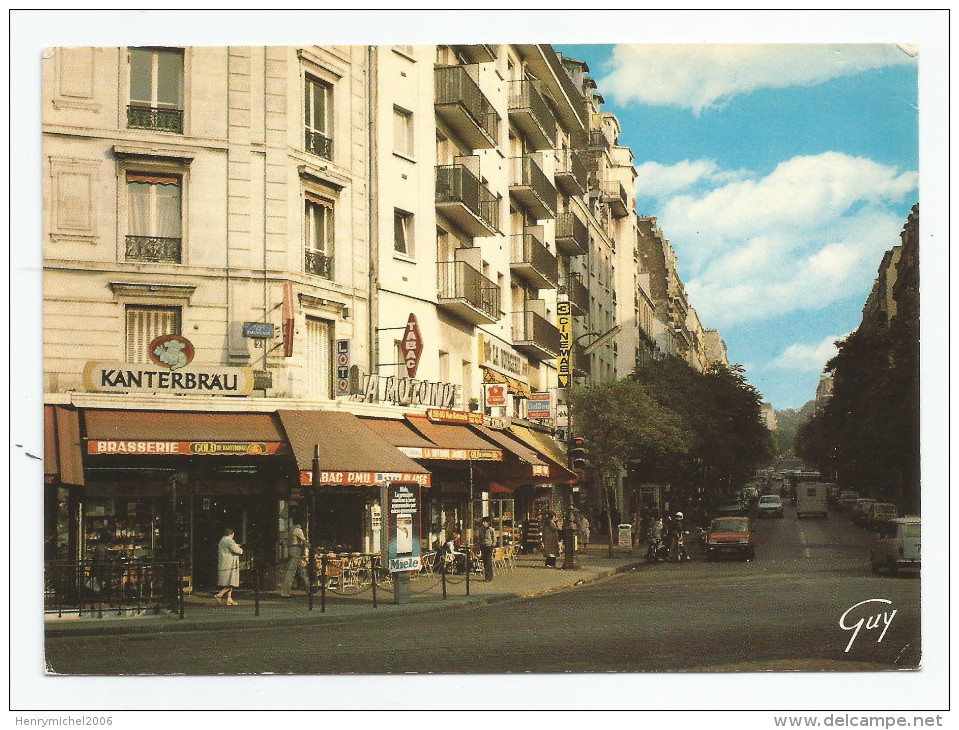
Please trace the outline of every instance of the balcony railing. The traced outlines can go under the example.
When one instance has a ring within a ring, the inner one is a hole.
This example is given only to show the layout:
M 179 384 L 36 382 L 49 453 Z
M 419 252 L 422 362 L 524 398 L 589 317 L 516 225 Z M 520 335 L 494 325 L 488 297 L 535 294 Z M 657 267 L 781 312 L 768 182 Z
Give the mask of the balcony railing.
M 555 227 L 555 237 L 557 249 L 562 253 L 569 256 L 575 256 L 586 255 L 589 250 L 589 235 L 587 226 L 578 216 L 570 211 L 557 215 Z
M 182 238 L 128 235 L 125 240 L 125 260 L 130 261 L 165 263 L 181 263 L 182 251 Z
M 132 128 L 171 132 L 179 134 L 183 134 L 183 109 L 162 108 L 138 105 L 129 105 L 127 109 L 127 128 Z
M 567 195 L 574 196 L 586 194 L 587 188 L 587 170 L 582 160 L 575 151 L 568 149 L 556 151 L 556 165 L 555 178 L 557 186 Z
M 571 138 L 572 146 L 578 149 L 587 149 L 592 150 L 605 151 L 610 149 L 610 144 L 608 139 L 603 131 L 598 129 L 573 132 Z
M 572 368 L 574 375 L 581 376 L 588 376 L 590 369 L 590 356 L 585 353 L 584 345 L 574 340 L 571 348 Z
M 573 316 L 588 316 L 589 312 L 589 292 L 588 287 L 583 284 L 581 274 L 577 273 L 573 273 L 568 276 L 566 282 L 560 288 L 560 293 L 565 294 L 570 302 Z
M 492 236 L 499 230 L 499 199 L 464 165 L 455 164 L 436 167 L 436 208 L 455 221 L 471 236 Z
M 332 280 L 333 276 L 333 258 L 322 252 L 308 249 L 305 249 L 305 263 L 304 265 L 306 273 Z
M 512 312 L 512 323 L 513 343 L 515 348 L 541 360 L 555 357 L 559 354 L 560 334 L 556 326 L 534 311 Z
M 537 220 L 554 218 L 556 214 L 557 202 L 557 192 L 533 156 L 528 155 L 511 159 L 511 170 L 510 193 L 513 197 L 520 201 Z
M 305 129 L 305 150 L 309 153 L 321 157 L 325 159 L 332 160 L 333 146 L 333 140 L 319 132 L 309 129 Z
M 539 289 L 555 289 L 558 278 L 558 263 L 556 258 L 532 230 L 528 229 L 524 233 L 511 235 L 511 270 L 524 277 Z
M 501 294 L 499 286 L 484 276 L 465 261 L 446 261 L 437 263 L 437 295 L 438 303 L 461 318 L 474 324 L 492 324 L 500 319 L 500 302 Z
M 477 82 L 470 74 L 466 66 L 448 66 L 434 69 L 435 107 L 437 115 L 446 121 L 467 143 L 473 149 L 491 149 L 497 145 L 499 116 L 480 88 Z
M 629 212 L 627 195 L 625 189 L 621 183 L 617 181 L 602 181 L 600 186 L 603 201 L 609 206 L 612 213 L 615 217 L 620 218 L 627 216 Z
M 529 147 L 536 150 L 552 149 L 555 145 L 557 125 L 552 113 L 533 82 L 525 79 L 510 82 L 509 86 L 508 107 L 510 118 L 517 127 L 524 132 Z

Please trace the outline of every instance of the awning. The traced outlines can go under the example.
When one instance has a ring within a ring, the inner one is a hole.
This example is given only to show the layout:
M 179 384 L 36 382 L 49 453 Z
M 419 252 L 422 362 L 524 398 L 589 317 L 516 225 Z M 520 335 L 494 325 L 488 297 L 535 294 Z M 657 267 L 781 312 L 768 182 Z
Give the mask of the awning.
M 429 450 L 424 449 L 414 458 L 456 460 L 483 460 L 502 461 L 504 451 L 495 443 L 488 440 L 471 430 L 469 426 L 431 422 L 425 416 L 407 415 L 407 420 L 416 431 L 436 446 Z M 404 453 L 411 455 L 410 450 L 404 448 Z
M 414 482 L 426 486 L 430 486 L 430 472 L 403 454 L 376 432 L 353 414 L 335 411 L 278 411 L 277 414 L 291 446 L 301 473 L 301 484 L 306 473 L 306 485 L 312 473 L 314 446 L 319 447 L 320 483 L 327 485 L 375 486 L 389 482 Z
M 507 384 L 507 392 L 515 396 L 525 398 L 529 398 L 531 393 L 531 388 L 528 384 L 488 368 L 483 368 L 483 376 L 485 384 L 494 383 L 502 383 Z
M 44 468 L 45 482 L 58 481 L 63 484 L 81 486 L 85 485 L 83 468 L 78 411 L 60 406 L 48 406 L 44 406 Z
M 86 452 L 91 455 L 164 455 L 187 456 L 226 455 L 256 456 L 282 453 L 286 451 L 286 439 L 271 413 L 224 413 L 168 411 L 109 410 L 85 409 L 84 413 L 87 441 Z
M 408 421 L 404 420 L 384 418 L 374 418 L 360 417 L 360 421 L 370 427 L 385 440 L 395 447 L 431 447 L 435 445 L 411 427 Z
M 507 452 L 513 454 L 522 463 L 529 464 L 533 477 L 549 477 L 549 463 L 545 461 L 533 450 L 506 431 L 491 429 L 484 426 L 473 425 L 473 428 L 486 438 L 498 444 Z
M 566 482 L 571 483 L 577 480 L 577 475 L 566 467 L 567 458 L 565 453 L 561 450 L 552 438 L 521 425 L 511 423 L 509 431 L 551 463 L 551 475 L 559 482 Z

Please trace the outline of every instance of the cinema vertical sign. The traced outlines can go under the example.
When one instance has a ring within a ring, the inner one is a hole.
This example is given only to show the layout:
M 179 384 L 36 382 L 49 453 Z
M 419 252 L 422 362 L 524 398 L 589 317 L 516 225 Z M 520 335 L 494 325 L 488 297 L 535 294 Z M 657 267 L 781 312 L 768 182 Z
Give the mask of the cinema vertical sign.
M 571 308 L 569 301 L 557 301 L 557 324 L 560 336 L 559 347 L 559 353 L 557 359 L 557 365 L 558 387 L 563 388 L 569 388 L 572 383 L 572 369 L 571 347 L 572 343 Z

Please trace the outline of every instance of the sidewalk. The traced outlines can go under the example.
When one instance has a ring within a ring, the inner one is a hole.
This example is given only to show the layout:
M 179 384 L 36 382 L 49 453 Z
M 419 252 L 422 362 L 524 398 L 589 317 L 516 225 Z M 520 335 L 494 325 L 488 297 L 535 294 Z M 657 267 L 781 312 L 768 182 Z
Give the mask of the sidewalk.
M 486 583 L 480 574 L 470 576 L 470 596 L 466 595 L 465 575 L 447 576 L 447 599 L 442 598 L 441 575 L 421 575 L 411 582 L 412 597 L 409 603 L 397 605 L 391 590 L 381 584 L 377 585 L 377 608 L 373 608 L 372 588 L 367 585 L 351 596 L 328 590 L 326 597 L 326 611 L 321 613 L 321 595 L 315 592 L 313 611 L 308 609 L 308 598 L 303 591 L 295 591 L 291 599 L 280 599 L 275 591 L 261 593 L 259 597 L 259 616 L 255 614 L 254 591 L 238 589 L 232 594 L 239 605 L 232 607 L 216 605 L 209 591 L 185 596 L 184 618 L 169 613 L 119 616 L 108 613 L 105 606 L 103 619 L 87 615 L 44 616 L 46 636 L 54 636 L 183 631 L 204 631 L 364 620 L 388 615 L 459 609 L 496 602 L 526 598 L 558 590 L 567 589 L 632 569 L 642 562 L 641 550 L 614 549 L 614 558 L 609 558 L 607 545 L 595 545 L 576 555 L 576 568 L 569 570 L 546 568 L 541 554 L 519 555 L 513 571 L 497 571 L 492 582 Z M 564 559 L 561 555 L 556 561 L 560 567 Z

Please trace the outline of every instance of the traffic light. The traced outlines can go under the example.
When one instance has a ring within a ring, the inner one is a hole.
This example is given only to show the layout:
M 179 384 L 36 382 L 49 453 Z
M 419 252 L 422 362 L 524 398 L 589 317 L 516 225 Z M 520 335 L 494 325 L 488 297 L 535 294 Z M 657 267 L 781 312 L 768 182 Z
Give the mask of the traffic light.
M 572 466 L 576 469 L 581 469 L 585 468 L 588 462 L 588 444 L 586 439 L 580 437 L 576 437 L 571 440 L 570 457 Z

